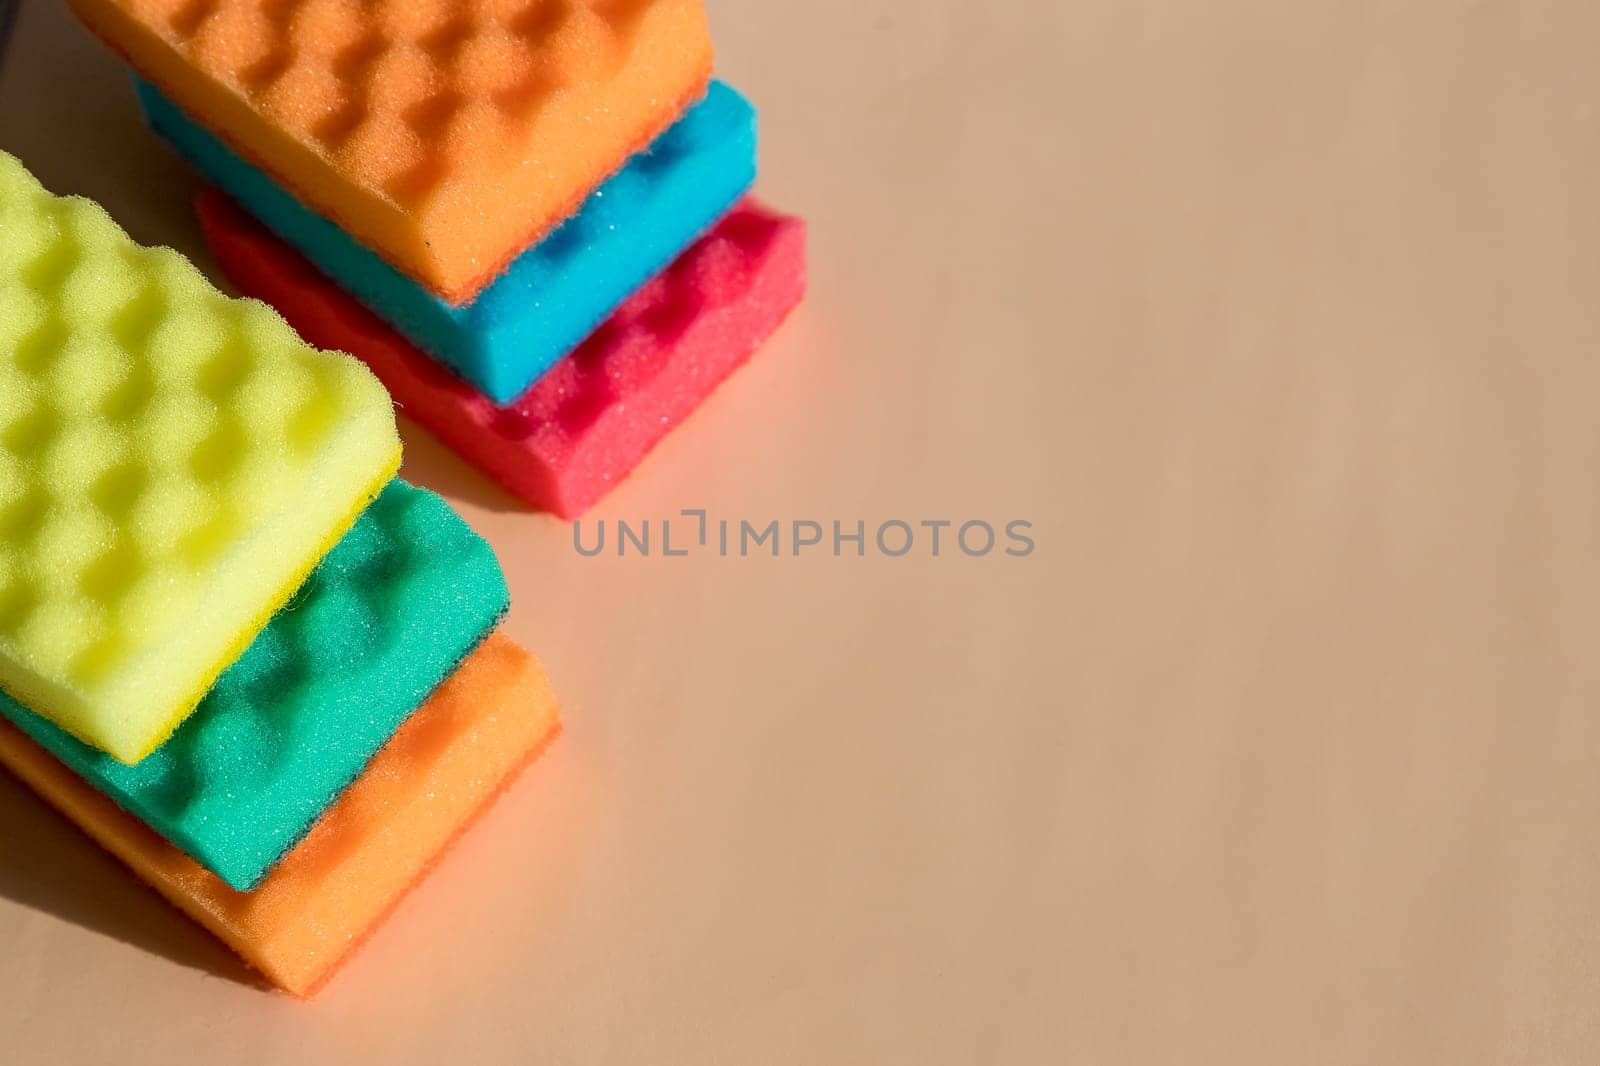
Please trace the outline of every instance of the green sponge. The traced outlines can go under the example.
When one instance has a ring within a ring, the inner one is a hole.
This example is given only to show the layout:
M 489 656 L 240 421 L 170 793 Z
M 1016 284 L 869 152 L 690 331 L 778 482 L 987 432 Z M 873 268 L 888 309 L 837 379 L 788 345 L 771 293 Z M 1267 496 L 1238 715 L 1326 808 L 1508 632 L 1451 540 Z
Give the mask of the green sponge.
M 125 762 L 138 761 L 170 734 L 394 473 L 401 457 L 392 404 L 378 381 L 355 359 L 309 348 L 268 306 L 223 296 L 178 252 L 137 246 L 95 203 L 48 194 L 16 159 L 0 151 L 0 687 L 68 731 Z
M 169 741 L 136 766 L 124 765 L 74 738 L 2 694 L 0 712 L 85 779 L 238 890 L 249 890 L 306 832 L 411 714 L 493 628 L 508 606 L 508 591 L 493 552 L 439 497 L 395 479 L 368 509 Z

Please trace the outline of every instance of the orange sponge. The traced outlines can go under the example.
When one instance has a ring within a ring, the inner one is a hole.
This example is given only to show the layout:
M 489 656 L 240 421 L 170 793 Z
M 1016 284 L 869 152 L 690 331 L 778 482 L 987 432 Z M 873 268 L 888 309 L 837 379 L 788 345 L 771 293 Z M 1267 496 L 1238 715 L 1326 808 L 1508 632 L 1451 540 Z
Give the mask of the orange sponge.
M 575 210 L 589 192 L 662 131 L 708 84 L 713 55 L 702 0 L 70 0 L 79 17 L 186 111 L 217 132 L 311 206 L 426 286 L 453 303 L 467 300 L 519 252 Z
M 296 996 L 310 997 L 360 941 L 371 932 L 463 827 L 559 729 L 558 709 L 546 679 L 534 657 L 498 633 L 483 643 L 412 717 L 313 830 L 253 892 L 238 893 L 89 786 L 8 723 L 0 723 L 0 761 L 182 910 L 212 931 L 275 984 Z

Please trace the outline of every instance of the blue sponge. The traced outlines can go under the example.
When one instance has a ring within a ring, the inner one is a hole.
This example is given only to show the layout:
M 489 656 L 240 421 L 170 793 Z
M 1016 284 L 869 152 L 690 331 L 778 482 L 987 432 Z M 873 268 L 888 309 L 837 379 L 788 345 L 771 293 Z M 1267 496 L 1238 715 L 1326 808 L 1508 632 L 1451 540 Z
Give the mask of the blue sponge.
M 722 82 L 713 82 L 706 97 L 629 164 L 590 195 L 578 213 L 520 256 L 470 303 L 458 306 L 442 301 L 304 205 L 165 98 L 152 85 L 134 80 L 148 122 L 198 169 L 334 280 L 422 348 L 500 404 L 512 400 L 585 338 L 637 289 L 659 272 L 715 223 L 751 185 L 756 174 L 755 110 L 738 92 Z
M 300 839 L 430 694 L 490 632 L 508 607 L 508 590 L 493 551 L 440 497 L 395 479 L 365 512 L 172 737 L 137 765 L 124 764 L 74 738 L 1 692 L 0 712 L 77 774 L 238 890 L 249 890 Z

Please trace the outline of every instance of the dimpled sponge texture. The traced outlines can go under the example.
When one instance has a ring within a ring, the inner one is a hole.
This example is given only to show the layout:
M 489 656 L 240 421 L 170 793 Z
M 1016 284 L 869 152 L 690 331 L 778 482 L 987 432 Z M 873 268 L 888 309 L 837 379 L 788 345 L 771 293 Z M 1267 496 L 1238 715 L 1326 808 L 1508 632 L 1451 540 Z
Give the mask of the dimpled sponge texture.
M 405 412 L 524 501 L 564 517 L 575 517 L 615 486 L 664 435 L 683 419 L 780 324 L 804 294 L 806 269 L 804 224 L 746 201 L 667 270 L 639 292 L 574 353 L 509 406 L 497 406 L 444 371 L 323 276 L 220 193 L 206 189 L 197 203 L 204 231 L 224 271 L 243 290 L 273 303 L 307 336 L 324 343 L 336 342 L 366 361 L 393 392 Z
M 396 480 L 374 502 L 233 667 L 229 668 L 173 737 L 136 766 L 128 767 L 81 743 L 1 694 L 0 711 L 70 768 L 238 890 L 248 889 L 294 844 L 428 695 L 490 631 L 508 607 L 508 592 L 492 550 L 439 497 Z
M 167 737 L 394 473 L 401 456 L 391 401 L 372 374 L 353 358 L 309 349 L 268 306 L 221 296 L 180 254 L 136 246 L 94 203 L 47 194 L 15 159 L 0 152 L 0 688 L 73 734 L 125 762 L 136 762 Z
M 713 53 L 701 0 L 70 0 L 79 17 L 192 116 L 212 128 L 316 210 L 435 292 L 456 303 L 468 299 L 522 250 L 575 210 L 588 193 L 669 125 L 707 86 Z
M 506 637 L 493 634 L 398 732 L 336 804 L 253 892 L 237 893 L 91 787 L 9 724 L 0 723 L 0 762 L 183 911 L 217 935 L 273 983 L 292 994 L 309 997 L 384 918 L 462 830 L 560 728 L 556 702 L 538 662 Z
M 142 81 L 139 95 L 151 125 L 233 198 L 389 323 L 498 403 L 512 399 L 585 338 L 605 317 L 719 219 L 754 180 L 756 142 L 754 109 L 732 88 L 714 81 L 707 97 L 584 202 L 583 209 L 519 258 L 469 304 L 455 307 L 398 273 L 342 231 L 304 206 Z

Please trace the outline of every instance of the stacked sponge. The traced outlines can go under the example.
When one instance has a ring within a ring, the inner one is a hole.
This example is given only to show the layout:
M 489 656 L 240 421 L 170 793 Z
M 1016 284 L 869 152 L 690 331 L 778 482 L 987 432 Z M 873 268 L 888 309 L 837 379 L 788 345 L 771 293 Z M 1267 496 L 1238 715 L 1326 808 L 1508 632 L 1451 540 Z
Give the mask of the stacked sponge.
M 554 730 L 556 708 L 536 663 L 495 631 L 510 598 L 494 552 L 438 497 L 393 478 L 401 457 L 390 398 L 355 359 L 310 348 L 266 305 L 223 297 L 179 254 L 136 246 L 95 204 L 49 195 L 15 159 L 0 152 L 0 665 L 0 758 L 176 903 L 207 924 L 286 990 L 308 994 L 386 911 L 472 813 Z
M 804 241 L 801 223 L 741 200 L 755 177 L 755 115 L 747 100 L 710 76 L 712 49 L 700 0 L 71 0 L 82 19 L 138 68 L 138 94 L 151 125 L 229 196 L 203 195 L 202 222 L 224 268 L 243 290 L 271 301 L 314 343 L 355 352 L 385 381 L 404 410 L 532 505 L 571 517 L 590 505 L 620 479 L 774 329 L 804 292 Z

